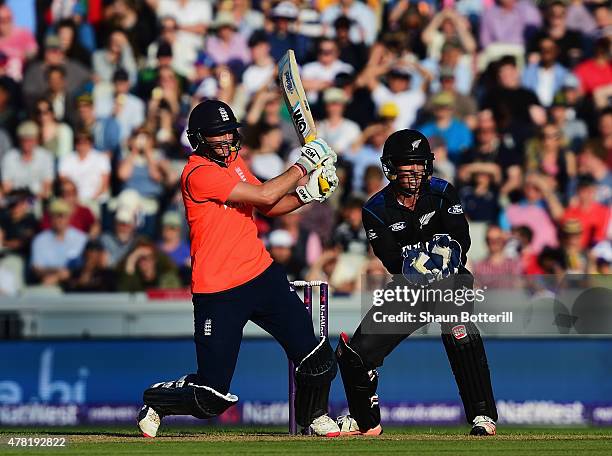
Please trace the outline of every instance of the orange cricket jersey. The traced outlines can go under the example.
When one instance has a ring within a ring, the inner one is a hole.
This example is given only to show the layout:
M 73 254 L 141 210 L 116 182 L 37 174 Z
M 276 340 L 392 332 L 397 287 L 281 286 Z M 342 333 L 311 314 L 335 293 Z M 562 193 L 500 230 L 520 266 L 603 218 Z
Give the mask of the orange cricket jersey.
M 241 181 L 259 185 L 259 181 L 251 174 L 240 156 L 225 169 L 203 157 L 193 154 L 189 158 L 181 177 L 182 196 L 186 211 L 186 216 L 190 229 L 192 272 L 192 293 L 209 293 L 223 291 L 243 284 L 259 275 L 271 264 L 272 260 L 263 243 L 257 236 L 257 229 L 253 219 L 253 206 L 245 203 L 227 203 L 227 199 L 236 184 Z

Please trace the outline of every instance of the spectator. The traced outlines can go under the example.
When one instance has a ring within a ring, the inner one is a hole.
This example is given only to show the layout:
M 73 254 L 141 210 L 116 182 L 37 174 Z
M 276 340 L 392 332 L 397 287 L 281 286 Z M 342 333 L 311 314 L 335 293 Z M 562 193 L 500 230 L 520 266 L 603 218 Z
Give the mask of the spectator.
M 492 112 L 486 110 L 479 113 L 477 119 L 476 144 L 464 154 L 458 176 L 460 181 L 466 182 L 471 174 L 478 169 L 490 173 L 494 178 L 496 184 L 501 185 L 500 194 L 506 195 L 515 190 L 519 190 L 522 185 L 522 173 L 523 158 L 521 152 L 517 150 L 512 137 L 508 134 L 502 136 L 498 133 Z
M 434 60 L 438 60 L 441 56 L 443 47 L 445 43 L 454 42 L 458 42 L 463 49 L 469 54 L 473 54 L 476 52 L 477 44 L 469 30 L 470 26 L 468 20 L 456 11 L 450 8 L 444 8 L 440 12 L 436 13 L 422 33 L 422 39 L 427 48 L 428 57 Z
M 434 136 L 429 139 L 430 147 L 435 158 L 433 169 L 433 175 L 441 178 L 451 183 L 455 183 L 456 167 L 449 159 L 447 146 L 444 140 L 438 136 Z
M 107 267 L 107 261 L 106 254 L 102 245 L 99 241 L 91 240 L 85 245 L 80 266 L 72 270 L 70 277 L 66 282 L 64 289 L 70 292 L 95 292 L 106 293 L 115 291 L 116 285 L 116 275 L 114 271 Z
M 333 245 L 339 247 L 341 252 L 351 253 L 365 256 L 368 249 L 368 242 L 365 230 L 362 223 L 362 208 L 365 202 L 362 198 L 356 197 L 350 197 L 343 206 L 342 213 L 342 222 L 335 228 L 332 238 Z
M 64 157 L 59 161 L 58 172 L 60 178 L 67 178 L 74 182 L 77 188 L 78 194 L 78 199 L 83 203 L 96 205 L 105 201 L 109 195 L 110 173 L 110 162 L 107 156 L 93 148 L 93 136 L 88 130 L 81 130 L 76 133 L 75 138 L 75 151 Z
M 250 159 L 250 168 L 254 175 L 261 180 L 265 181 L 274 178 L 283 172 L 285 165 L 283 161 L 280 157 L 280 152 L 283 138 L 281 128 L 277 125 L 262 125 L 260 129 L 259 142 L 259 147 L 253 150 Z
M 279 224 L 278 229 L 288 232 L 293 241 L 292 248 L 292 268 L 295 273 L 304 273 L 304 268 L 311 265 L 321 253 L 322 249 L 321 240 L 316 232 L 307 228 L 304 223 L 303 211 L 295 211 L 284 215 L 278 219 Z
M 612 61 L 610 53 L 610 38 L 606 37 L 602 37 L 596 41 L 593 57 L 582 62 L 575 67 L 574 72 L 580 81 L 582 91 L 596 98 L 598 95 L 598 91 L 605 91 L 608 95 L 607 100 L 610 93 L 610 85 L 612 85 Z
M 486 243 L 488 251 L 487 257 L 474 265 L 474 275 L 480 283 L 489 287 L 502 288 L 513 288 L 520 284 L 520 275 L 522 271 L 521 263 L 518 259 L 509 257 L 504 248 L 507 238 L 503 230 L 498 225 L 491 225 L 487 228 L 486 237 Z
M 37 282 L 46 285 L 60 285 L 66 282 L 70 277 L 69 263 L 79 258 L 87 241 L 85 234 L 69 225 L 70 206 L 63 199 L 56 199 L 49 205 L 49 212 L 51 216 L 51 227 L 37 235 L 32 242 L 32 250 L 31 263 L 32 271 Z
M 107 40 L 106 48 L 94 52 L 93 57 L 93 65 L 94 75 L 96 83 L 102 82 L 107 83 L 111 83 L 115 72 L 118 68 L 124 69 L 127 73 L 130 86 L 135 85 L 137 78 L 137 68 L 135 59 L 132 48 L 124 31 L 117 29 L 110 33 Z
M 194 63 L 194 69 L 195 73 L 189 89 L 189 94 L 193 97 L 199 100 L 210 99 L 216 98 L 219 91 L 219 85 L 214 73 L 215 62 L 206 53 L 202 51 L 198 55 Z M 247 72 L 253 68 L 253 73 L 257 74 L 257 68 L 255 64 L 248 67 L 243 77 L 247 92 L 249 88 L 247 81 L 251 81 L 253 75 L 250 72 L 247 80 Z
M 542 19 L 538 9 L 534 6 L 530 0 L 498 0 L 498 4 L 494 5 L 483 12 L 480 28 L 480 44 L 485 49 L 492 44 L 511 44 L 522 46 L 526 43 L 524 38 L 534 34 L 535 30 L 541 26 Z
M 103 233 L 100 240 L 108 256 L 108 267 L 115 267 L 135 246 L 137 242 L 136 231 L 136 217 L 132 210 L 125 208 L 120 208 L 115 212 L 114 223 L 114 229 L 112 233 L 107 232 Z
M 158 245 L 159 249 L 169 257 L 179 269 L 189 269 L 191 264 L 190 247 L 189 243 L 184 240 L 181 234 L 182 223 L 180 214 L 176 212 L 167 212 L 163 215 L 161 223 L 162 227 L 161 240 Z
M 120 68 L 115 71 L 113 76 L 114 94 L 105 96 L 94 97 L 94 107 L 96 116 L 101 118 L 110 117 L 114 117 L 120 125 L 120 137 L 121 141 L 126 140 L 131 134 L 134 129 L 142 125 L 145 120 L 145 106 L 142 100 L 129 92 L 130 88 L 129 75 L 124 69 Z
M 584 121 L 571 115 L 572 111 L 566 95 L 563 90 L 555 94 L 550 111 L 551 122 L 558 128 L 561 133 L 563 146 L 568 148 L 573 151 L 579 151 L 588 135 L 587 125 Z
M 343 157 L 352 164 L 352 190 L 358 193 L 363 190 L 365 170 L 371 165 L 375 165 L 382 169 L 380 160 L 382 153 L 382 148 L 386 139 L 392 131 L 388 126 L 382 123 L 374 123 L 365 129 L 356 145 L 357 149 L 351 154 L 347 154 Z
M 340 16 L 332 23 L 335 31 L 335 40 L 338 46 L 339 52 L 339 59 L 351 65 L 355 70 L 357 72 L 361 71 L 367 62 L 368 54 L 368 47 L 362 42 L 353 42 L 350 37 L 350 30 L 353 25 L 353 21 L 348 16 Z
M 303 276 L 305 264 L 302 262 L 295 259 L 293 254 L 293 250 L 295 245 L 295 241 L 291 234 L 287 231 L 282 229 L 278 229 L 271 232 L 268 237 L 268 247 L 271 257 L 276 263 L 280 264 L 286 269 L 289 280 L 296 280 Z
M 133 45 L 136 54 L 141 56 L 145 54 L 147 48 L 156 37 L 158 32 L 155 12 L 153 8 L 156 4 L 156 0 L 150 1 L 141 1 L 135 2 L 131 0 L 111 0 L 107 10 L 107 17 L 111 17 L 107 24 L 110 30 L 121 29 L 125 31 L 129 40 Z M 108 36 L 111 31 L 105 30 L 103 36 Z M 206 9 L 206 4 L 204 4 L 199 13 Z M 160 13 L 160 17 L 164 15 Z
M 584 231 L 580 221 L 572 219 L 568 219 L 563 222 L 561 229 L 561 248 L 565 257 L 566 272 L 570 274 L 585 274 L 587 271 L 587 259 L 582 239 Z
M 44 97 L 50 101 L 55 118 L 59 121 L 66 122 L 73 126 L 76 120 L 74 110 L 74 99 L 73 95 L 67 92 L 66 85 L 66 77 L 65 68 L 61 66 L 51 66 L 47 68 L 47 81 L 48 89 Z
M 378 30 L 376 17 L 374 11 L 366 4 L 358 1 L 350 0 L 340 0 L 336 3 L 324 9 L 321 15 L 321 22 L 331 26 L 338 17 L 345 16 L 349 18 L 352 22 L 350 33 L 351 41 L 355 43 L 363 43 L 370 46 L 374 43 Z
M 522 86 L 532 91 L 537 95 L 541 105 L 548 107 L 552 104 L 554 96 L 562 87 L 568 73 L 567 69 L 557 62 L 558 52 L 558 48 L 554 40 L 550 38 L 542 38 L 539 44 L 539 62 L 529 64 L 524 71 L 522 80 L 523 80 Z
M 206 53 L 218 64 L 223 64 L 234 68 L 237 76 L 241 76 L 244 69 L 250 60 L 250 56 L 246 38 L 237 31 L 237 27 L 231 14 L 224 12 L 218 14 L 213 25 L 215 31 L 215 35 L 208 37 L 206 44 Z
M 495 223 L 498 218 L 500 210 L 498 201 L 499 197 L 498 189 L 495 183 L 495 175 L 487 170 L 486 165 L 482 163 L 480 168 L 473 164 L 469 174 L 466 175 L 468 184 L 464 186 L 459 190 L 459 194 L 465 214 L 470 221 L 479 222 Z
M 97 117 L 94 110 L 94 106 L 93 97 L 88 92 L 79 96 L 76 101 L 78 120 L 77 125 L 79 129 L 86 130 L 92 133 L 93 137 L 93 145 L 95 149 L 106 154 L 112 159 L 116 157 L 119 151 L 120 143 L 120 126 L 117 120 L 114 116 L 104 117 Z
M 347 63 L 339 60 L 339 51 L 336 42 L 330 39 L 323 38 L 318 44 L 317 57 L 316 61 L 305 64 L 302 69 L 302 76 L 304 88 L 306 90 L 309 101 L 313 102 L 318 99 L 319 93 L 332 86 L 334 80 L 337 75 L 344 72 L 349 73 L 353 73 L 353 67 Z
M 525 177 L 523 189 L 524 197 L 519 200 L 508 205 L 502 213 L 500 226 L 507 231 L 511 228 L 522 226 L 529 228 L 533 234 L 529 249 L 538 255 L 545 246 L 556 247 L 558 243 L 556 229 L 547 209 L 551 206 L 556 207 L 560 206 L 549 186 L 548 181 L 533 173 Z
M 431 103 L 434 110 L 435 121 L 426 123 L 419 129 L 426 137 L 438 136 L 444 139 L 447 146 L 450 158 L 455 163 L 459 162 L 461 154 L 467 149 L 471 147 L 473 141 L 472 134 L 466 125 L 460 120 L 454 117 L 453 112 L 453 108 L 455 101 L 453 93 L 441 92 L 433 97 Z
M 35 117 L 40 129 L 41 145 L 52 154 L 55 160 L 63 157 L 72 151 L 73 143 L 73 132 L 69 125 L 63 122 L 58 121 L 53 110 L 51 102 L 47 99 L 43 98 L 36 103 L 35 110 Z
M 222 2 L 218 10 L 229 11 L 233 16 L 234 22 L 237 26 L 239 32 L 246 38 L 250 37 L 255 31 L 263 29 L 265 17 L 263 13 L 254 9 L 251 0 L 232 0 Z
M 297 19 L 299 12 L 298 8 L 290 1 L 285 0 L 278 3 L 271 11 L 272 30 L 268 35 L 268 41 L 271 47 L 271 55 L 277 63 L 288 49 L 293 49 L 295 53 L 297 61 L 302 62 L 306 56 L 310 44 L 307 37 L 294 31 L 292 27 Z
M 22 88 L 26 103 L 30 108 L 40 98 L 44 96 L 49 89 L 47 80 L 48 72 L 49 67 L 63 67 L 65 78 L 65 89 L 68 94 L 72 96 L 76 94 L 84 85 L 90 81 L 90 73 L 88 69 L 80 63 L 66 57 L 61 47 L 61 43 L 58 37 L 54 35 L 50 35 L 45 38 L 44 54 L 43 59 L 32 62 L 28 66 L 24 76 Z
M 364 185 L 365 195 L 369 198 L 375 194 L 383 189 L 388 181 L 386 179 L 383 172 L 380 167 L 371 165 L 366 168 L 364 176 Z M 436 161 L 438 158 L 436 156 Z
M 178 25 L 175 19 L 171 16 L 161 17 L 160 23 L 161 27 L 161 34 L 159 40 L 150 44 L 147 51 L 148 59 L 148 66 L 154 68 L 159 65 L 158 58 L 169 54 L 165 51 L 165 47 L 169 46 L 171 50 L 170 55 L 171 59 L 169 63 L 173 70 L 182 76 L 188 78 L 193 77 L 193 65 L 197 55 L 191 47 L 182 46 L 181 42 L 178 38 Z
M 248 44 L 250 51 L 250 60 L 253 62 L 247 67 L 242 76 L 243 85 L 245 89 L 247 97 L 250 97 L 263 88 L 269 87 L 276 77 L 276 65 L 270 53 L 271 49 L 265 34 L 262 32 L 256 32 L 249 39 Z
M 579 177 L 578 184 L 577 196 L 571 200 L 569 206 L 564 211 L 560 220 L 566 222 L 573 219 L 581 225 L 580 240 L 580 247 L 583 249 L 589 248 L 601 240 L 605 239 L 610 217 L 610 208 L 599 203 L 595 200 L 596 190 L 595 182 L 592 176 L 588 175 L 584 175 Z
M 612 205 L 612 173 L 606 164 L 604 152 L 599 144 L 594 141 L 590 141 L 585 146 L 578 157 L 578 172 L 584 175 L 589 175 L 593 177 L 595 185 L 595 200 L 599 203 L 609 207 Z
M 63 19 L 56 24 L 57 35 L 60 41 L 60 45 L 66 57 L 80 63 L 86 67 L 91 69 L 91 50 L 82 45 L 80 39 L 77 25 L 73 19 Z
M 0 210 L 0 230 L 3 234 L 3 238 L 2 247 L 5 253 L 12 253 L 18 255 L 24 259 L 29 258 L 30 252 L 31 242 L 38 230 L 38 222 L 32 211 L 31 202 L 32 196 L 29 191 L 19 190 L 13 190 L 7 194 L 5 199 L 6 205 L 6 209 Z
M 358 139 L 361 133 L 359 126 L 354 122 L 344 117 L 345 106 L 349 102 L 344 90 L 333 87 L 328 89 L 324 92 L 323 99 L 325 106 L 326 117 L 318 124 L 317 129 L 319 136 L 326 139 L 327 143 L 340 155 L 351 152 L 352 148 Z
M 8 59 L 7 66 L 7 75 L 16 80 L 21 82 L 23 75 L 23 71 L 26 61 L 35 56 L 38 49 L 38 45 L 30 30 L 16 26 L 13 21 L 13 17 L 11 9 L 6 5 L 0 5 L 0 51 L 4 53 Z
M 51 186 L 54 176 L 54 169 L 53 162 L 50 152 L 38 146 L 39 128 L 33 121 L 27 121 L 20 124 L 17 133 L 19 149 L 12 149 L 4 155 L 1 168 L 2 178 L 2 191 L 8 194 L 11 190 L 22 189 L 27 189 L 33 194 L 42 199 L 49 198 L 51 191 Z
M 67 204 L 70 209 L 68 216 L 70 226 L 79 230 L 88 235 L 92 238 L 96 238 L 99 233 L 100 227 L 96 220 L 95 216 L 89 208 L 80 204 L 78 200 L 78 194 L 76 186 L 69 178 L 63 178 L 60 184 L 60 193 L 59 197 Z M 43 215 L 41 222 L 41 229 L 45 230 L 51 228 L 51 216 L 48 210 Z
M 147 241 L 141 241 L 136 246 L 118 266 L 118 290 L 126 292 L 140 292 L 155 288 L 179 288 L 181 284 L 176 267 L 168 256 L 157 249 L 155 245 Z
M 204 2 L 196 0 L 150 0 L 149 3 L 155 6 L 158 17 L 170 16 L 175 18 L 179 28 L 178 38 L 181 45 L 190 49 L 193 55 L 197 54 L 197 49 L 202 47 L 205 36 L 209 25 L 212 21 L 212 4 L 209 2 Z

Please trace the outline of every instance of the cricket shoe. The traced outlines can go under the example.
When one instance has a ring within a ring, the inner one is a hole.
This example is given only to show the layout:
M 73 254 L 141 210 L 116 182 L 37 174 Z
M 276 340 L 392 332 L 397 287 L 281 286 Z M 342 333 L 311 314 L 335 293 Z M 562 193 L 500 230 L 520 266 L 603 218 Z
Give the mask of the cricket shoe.
M 473 421 L 473 426 L 470 432 L 470 435 L 477 436 L 489 436 L 496 435 L 496 423 L 490 418 L 486 416 L 476 416 Z
M 140 411 L 137 418 L 137 423 L 144 437 L 151 438 L 155 437 L 157 433 L 159 427 L 161 423 L 162 416 L 157 413 L 153 408 L 145 404 Z
M 318 436 L 329 437 L 338 437 L 340 434 L 340 430 L 336 422 L 327 415 L 322 415 L 314 420 L 310 426 L 312 433 Z
M 382 434 L 383 430 L 380 424 L 373 428 L 363 432 L 359 428 L 357 422 L 349 415 L 346 415 L 338 417 L 337 423 L 340 429 L 340 435 L 343 436 L 358 435 L 373 436 L 377 436 Z

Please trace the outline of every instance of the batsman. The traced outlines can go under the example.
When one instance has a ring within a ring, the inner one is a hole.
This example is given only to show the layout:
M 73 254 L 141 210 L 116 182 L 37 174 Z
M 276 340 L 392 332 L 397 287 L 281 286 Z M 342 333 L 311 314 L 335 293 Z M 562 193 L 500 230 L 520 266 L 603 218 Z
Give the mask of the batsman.
M 364 229 L 375 254 L 395 277 L 388 288 L 396 283 L 424 289 L 462 289 L 473 288 L 473 277 L 464 266 L 470 243 L 468 225 L 456 191 L 450 183 L 432 176 L 434 159 L 427 138 L 418 131 L 405 129 L 395 132 L 387 138 L 383 148 L 382 163 L 383 171 L 391 183 L 365 203 L 362 210 Z M 376 331 L 373 313 L 397 308 L 398 304 L 384 302 L 381 307 L 373 306 L 366 314 L 350 340 L 346 334 L 341 335 L 336 354 L 351 415 L 338 417 L 338 423 L 343 435 L 378 435 L 382 433 L 380 409 L 376 392 L 378 383 L 377 369 L 400 342 L 425 324 L 418 321 L 403 323 L 402 331 Z M 472 323 L 441 323 L 442 341 L 452 369 L 464 407 L 467 420 L 472 426 L 470 435 L 488 436 L 496 433 L 497 413 L 484 346 L 478 328 Z M 415 302 L 411 310 L 428 310 L 439 303 Z
M 321 202 L 328 198 L 338 185 L 335 169 L 336 153 L 323 141 L 317 139 L 302 147 L 300 159 L 284 173 L 264 183 L 253 176 L 239 154 L 241 139 L 238 129 L 240 125 L 230 107 L 221 101 L 207 100 L 196 106 L 189 115 L 187 136 L 193 149 L 181 176 L 182 194 L 190 230 L 194 319 L 194 335 L 198 370 L 174 381 L 156 383 L 143 392 L 144 405 L 137 418 L 139 428 L 146 437 L 155 437 L 163 417 L 171 415 L 190 415 L 204 419 L 216 417 L 238 402 L 238 397 L 229 392 L 245 325 L 250 320 L 272 335 L 281 345 L 296 367 L 296 422 L 319 436 L 334 437 L 340 434 L 337 423 L 327 415 L 329 388 L 338 370 L 332 347 L 327 339 L 320 340 L 315 336 L 311 319 L 303 303 L 288 282 L 286 272 L 279 264 L 274 263 L 258 235 L 253 216 L 254 208 L 269 216 L 283 215 L 313 201 Z M 320 176 L 330 185 L 324 194 L 319 183 Z M 304 176 L 309 176 L 306 185 L 296 186 Z

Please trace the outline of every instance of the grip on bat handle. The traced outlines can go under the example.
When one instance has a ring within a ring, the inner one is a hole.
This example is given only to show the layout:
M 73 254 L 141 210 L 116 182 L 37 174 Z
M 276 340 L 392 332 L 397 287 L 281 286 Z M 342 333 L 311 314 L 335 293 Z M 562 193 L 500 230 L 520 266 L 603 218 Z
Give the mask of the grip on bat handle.
M 321 193 L 325 194 L 329 192 L 330 190 L 330 185 L 326 179 L 324 177 L 320 176 L 319 175 L 318 180 L 319 188 L 321 192 Z

